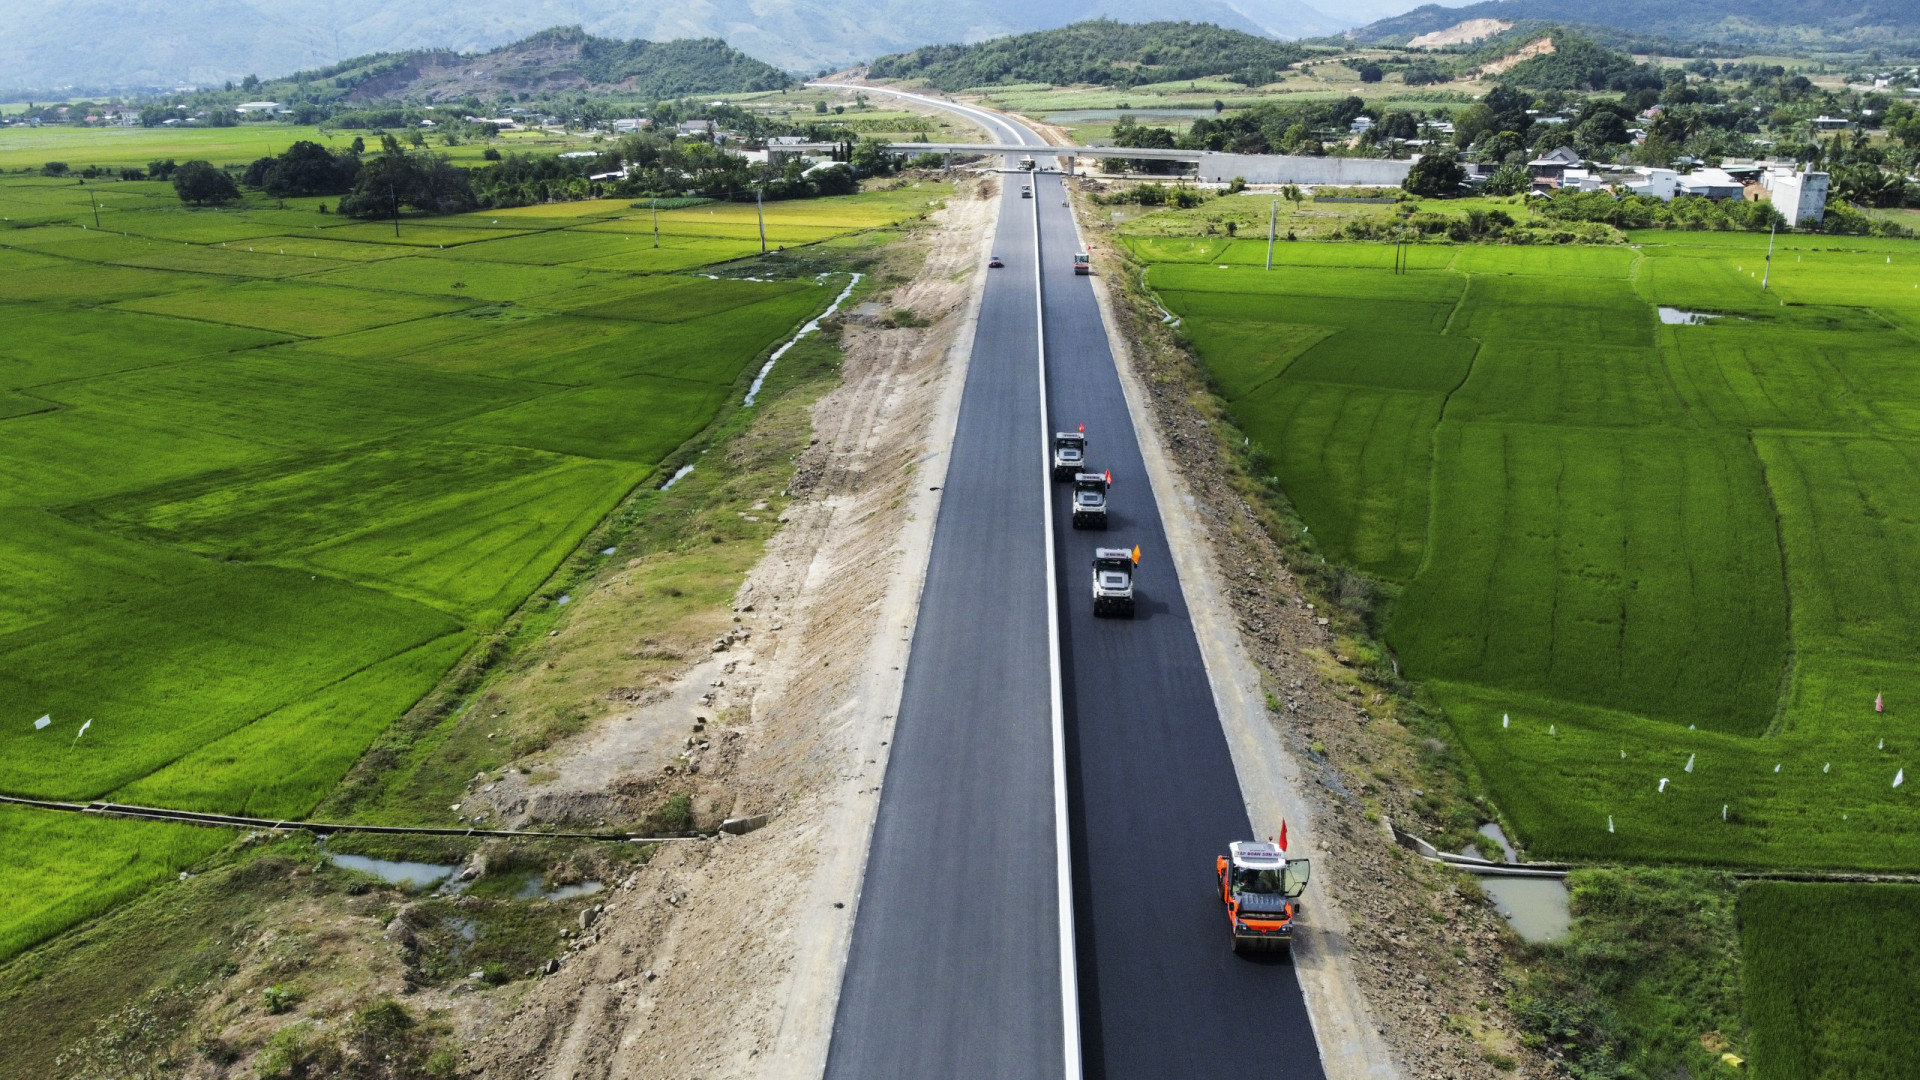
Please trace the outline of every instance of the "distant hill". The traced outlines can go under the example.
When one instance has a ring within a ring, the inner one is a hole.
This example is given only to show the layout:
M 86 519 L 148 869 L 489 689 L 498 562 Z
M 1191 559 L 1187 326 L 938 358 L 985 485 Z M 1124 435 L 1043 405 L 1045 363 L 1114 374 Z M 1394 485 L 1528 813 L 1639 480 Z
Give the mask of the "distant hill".
M 1635 36 L 1714 46 L 1729 52 L 1880 51 L 1911 55 L 1920 52 L 1920 2 L 1913 0 L 1593 0 L 1491 0 L 1462 7 L 1427 6 L 1365 26 L 1348 36 L 1363 42 L 1401 45 L 1420 35 L 1443 32 L 1467 20 L 1490 19 L 1514 23 L 1545 22 L 1585 25 L 1610 44 L 1631 45 Z
M 618 91 L 654 98 L 716 93 L 780 89 L 795 81 L 786 72 L 738 52 L 719 39 L 680 40 L 660 43 L 599 38 L 569 27 L 550 29 L 482 54 L 432 50 L 361 57 L 283 80 L 328 84 L 345 92 L 341 97 L 349 102 L 406 100 L 436 102 L 525 91 L 538 95 L 570 91 Z
M 1211 24 L 1185 22 L 1121 23 L 1109 20 L 1092 20 L 1057 29 L 994 39 L 974 44 L 931 46 L 877 58 L 868 65 L 868 76 L 877 79 L 919 79 L 947 91 L 1001 83 L 1132 85 L 1225 76 L 1257 84 L 1272 81 L 1274 73 L 1306 55 L 1296 46 Z
M 938 4 L 915 0 L 470 0 L 196 0 L 37 0 L 8 6 L 0 39 L 0 89 L 98 89 L 189 84 L 205 87 L 244 77 L 323 67 L 350 57 L 426 48 L 479 54 L 554 25 L 577 25 L 597 37 L 659 41 L 720 38 L 751 56 L 793 73 L 835 70 L 884 54 L 944 41 L 973 42 L 1099 18 L 1139 21 L 1186 18 L 1273 37 L 1325 36 L 1407 9 L 1419 0 L 1133 0 L 943 0 Z

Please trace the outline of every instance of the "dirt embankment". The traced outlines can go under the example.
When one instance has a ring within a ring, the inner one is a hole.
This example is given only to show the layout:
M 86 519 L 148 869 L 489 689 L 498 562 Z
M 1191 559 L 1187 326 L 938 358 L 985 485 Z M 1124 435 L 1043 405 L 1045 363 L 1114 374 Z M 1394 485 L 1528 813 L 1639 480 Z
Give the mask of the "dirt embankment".
M 1462 21 L 1444 29 L 1414 37 L 1408 43 L 1408 48 L 1438 48 L 1453 45 L 1467 44 L 1487 38 L 1510 29 L 1513 23 L 1489 17 Z
M 1551 37 L 1543 37 L 1529 43 L 1512 53 L 1482 65 L 1479 70 L 1479 77 L 1493 76 L 1504 73 L 1528 59 L 1538 56 L 1551 54 L 1557 51 Z
M 1194 561 L 1201 581 L 1182 580 L 1198 605 L 1213 601 L 1230 608 L 1229 648 L 1208 651 L 1208 663 L 1251 810 L 1266 804 L 1295 814 L 1314 862 L 1313 893 L 1298 962 L 1330 1077 L 1382 1076 L 1370 1029 L 1377 1028 L 1396 1075 L 1424 1080 L 1553 1075 L 1549 1062 L 1524 1046 L 1505 1004 L 1511 980 L 1508 958 L 1518 941 L 1469 879 L 1414 857 L 1391 839 L 1388 820 L 1418 825 L 1433 813 L 1421 757 L 1446 755 L 1451 749 L 1421 729 L 1389 687 L 1371 682 L 1354 658 L 1338 617 L 1293 569 L 1319 557 L 1276 542 L 1271 509 L 1257 505 L 1238 455 L 1242 442 L 1195 363 L 1141 292 L 1129 288 L 1124 268 L 1106 275 L 1133 387 L 1143 396 L 1155 430 L 1142 436 L 1171 461 L 1179 490 L 1161 495 L 1170 505 L 1187 507 L 1169 535 L 1191 532 L 1202 551 Z M 1221 653 L 1244 654 L 1252 687 L 1228 686 L 1232 673 L 1215 668 Z M 1093 228 L 1096 265 L 1125 268 L 1124 257 Z M 1205 651 L 1210 647 L 1207 624 L 1219 612 L 1195 612 Z M 1255 704 L 1238 710 L 1231 699 L 1247 698 Z
M 667 846 L 650 864 L 618 885 L 562 966 L 523 993 L 469 997 L 458 1024 L 472 1076 L 565 1078 L 818 1076 L 827 1041 L 919 588 L 963 367 L 948 349 L 972 311 L 979 266 L 997 202 L 987 182 L 964 188 L 919 236 L 925 260 L 892 289 L 885 310 L 909 309 L 933 325 L 918 329 L 882 325 L 872 304 L 853 314 L 843 338 L 843 383 L 813 408 L 815 442 L 798 461 L 785 525 L 739 592 L 728 643 L 640 712 L 668 710 L 683 723 L 694 715 L 725 718 L 703 735 L 662 749 L 657 738 L 593 732 L 553 759 L 555 790 L 614 787 L 685 769 L 727 792 L 714 811 L 770 816 L 767 826 L 750 834 Z

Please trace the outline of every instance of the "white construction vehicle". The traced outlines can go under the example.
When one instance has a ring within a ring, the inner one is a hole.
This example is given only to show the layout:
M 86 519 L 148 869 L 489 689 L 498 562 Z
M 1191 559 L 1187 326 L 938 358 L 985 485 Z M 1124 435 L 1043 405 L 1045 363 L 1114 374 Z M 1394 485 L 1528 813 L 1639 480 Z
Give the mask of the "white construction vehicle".
M 1054 434 L 1051 471 L 1054 481 L 1072 480 L 1084 466 L 1087 440 L 1083 430 L 1075 432 Z
M 1075 475 L 1071 519 L 1072 527 L 1076 529 L 1088 528 L 1106 530 L 1108 523 L 1108 505 L 1107 492 L 1111 482 L 1110 473 L 1081 472 Z
M 1138 546 L 1131 550 L 1121 548 L 1096 548 L 1092 565 L 1093 610 L 1096 617 L 1107 616 L 1130 618 L 1134 615 L 1133 572 L 1140 556 Z

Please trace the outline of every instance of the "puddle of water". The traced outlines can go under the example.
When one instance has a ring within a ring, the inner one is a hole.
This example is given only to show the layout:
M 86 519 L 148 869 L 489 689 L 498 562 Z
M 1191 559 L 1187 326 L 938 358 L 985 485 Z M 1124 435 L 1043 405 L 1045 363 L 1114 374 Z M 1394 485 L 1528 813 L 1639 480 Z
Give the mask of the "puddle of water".
M 602 883 L 595 881 L 582 882 L 557 888 L 552 890 L 543 890 L 541 879 L 536 876 L 531 878 L 516 895 L 516 899 L 534 899 L 561 900 L 598 893 L 606 887 Z
M 335 865 L 373 875 L 390 884 L 401 884 L 417 888 L 429 886 L 448 879 L 460 868 L 456 865 L 444 865 L 414 862 L 381 860 L 359 855 L 327 853 L 326 858 Z
M 694 464 L 687 464 L 682 466 L 661 486 L 660 491 L 670 490 L 676 483 L 694 470 Z
M 1494 903 L 1496 909 L 1526 941 L 1536 943 L 1555 941 L 1566 937 L 1570 926 L 1570 896 L 1563 880 L 1549 877 L 1515 877 L 1487 875 L 1476 877 L 1477 882 Z
M 1669 325 L 1703 325 L 1723 316 L 1717 314 L 1689 311 L 1660 305 L 1658 311 L 1660 322 Z

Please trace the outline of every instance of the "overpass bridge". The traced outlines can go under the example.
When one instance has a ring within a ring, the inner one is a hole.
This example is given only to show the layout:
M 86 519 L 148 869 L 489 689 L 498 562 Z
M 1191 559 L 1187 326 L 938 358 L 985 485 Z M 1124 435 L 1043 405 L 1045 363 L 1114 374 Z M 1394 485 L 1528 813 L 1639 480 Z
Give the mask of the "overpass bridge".
M 1224 182 L 1239 177 L 1251 183 L 1285 183 L 1351 186 L 1398 186 L 1406 179 L 1412 164 L 1410 160 L 1282 155 L 1237 154 L 1207 150 L 975 143 L 894 142 L 882 144 L 887 151 L 900 154 L 980 155 L 1013 154 L 1065 159 L 1064 171 L 1074 173 L 1079 158 L 1182 163 L 1188 166 L 1187 174 L 1199 180 Z M 768 148 L 775 153 L 832 153 L 845 148 L 843 143 L 797 143 Z

